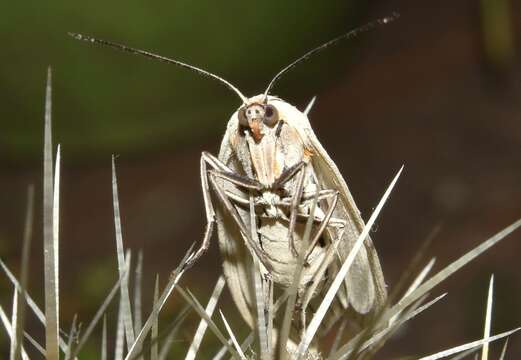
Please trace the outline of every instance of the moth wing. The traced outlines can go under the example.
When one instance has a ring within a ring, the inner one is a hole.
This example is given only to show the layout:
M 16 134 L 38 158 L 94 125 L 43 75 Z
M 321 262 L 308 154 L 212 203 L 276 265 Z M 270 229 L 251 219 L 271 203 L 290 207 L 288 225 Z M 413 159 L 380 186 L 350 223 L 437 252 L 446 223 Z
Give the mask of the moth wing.
M 311 129 L 307 129 L 308 137 L 313 150 L 312 163 L 320 183 L 323 188 L 339 190 L 339 202 L 332 216 L 346 220 L 345 231 L 339 245 L 339 252 L 341 261 L 346 259 L 363 229 L 364 223 L 345 181 L 334 163 L 320 143 Z M 379 308 L 385 303 L 387 296 L 383 275 L 378 257 L 371 238 L 369 237 L 364 241 L 364 245 L 359 251 L 347 275 L 347 297 L 350 303 L 357 312 L 365 314 L 375 308 Z
M 277 101 L 277 107 L 283 119 L 298 130 L 306 147 L 308 147 L 312 154 L 311 161 L 321 187 L 325 189 L 334 189 L 339 191 L 339 200 L 333 216 L 347 221 L 345 231 L 338 248 L 341 260 L 345 260 L 363 229 L 364 225 L 362 218 L 344 179 L 333 161 L 321 144 L 312 129 L 308 119 L 304 114 L 294 107 L 283 101 Z M 379 308 L 386 302 L 387 294 L 384 279 L 379 260 L 371 238 L 369 236 L 364 242 L 364 246 L 359 251 L 348 273 L 346 281 L 347 294 L 338 294 L 346 298 L 357 313 L 364 314 Z
M 253 286 L 254 282 L 252 271 L 252 257 L 250 252 L 246 246 L 238 227 L 227 211 L 218 201 L 214 201 L 217 220 L 217 230 L 220 250 L 223 258 L 223 270 L 228 287 L 234 301 L 242 316 L 252 329 L 254 326 L 254 300 L 255 298 Z M 243 174 L 242 166 L 237 157 L 230 147 L 230 136 L 233 132 L 233 116 L 228 125 L 227 130 L 223 139 L 218 157 L 222 162 L 232 170 Z M 228 182 L 218 180 L 225 190 L 231 191 L 240 196 L 245 196 L 242 192 Z M 247 212 L 239 208 L 239 214 L 249 228 L 249 216 Z

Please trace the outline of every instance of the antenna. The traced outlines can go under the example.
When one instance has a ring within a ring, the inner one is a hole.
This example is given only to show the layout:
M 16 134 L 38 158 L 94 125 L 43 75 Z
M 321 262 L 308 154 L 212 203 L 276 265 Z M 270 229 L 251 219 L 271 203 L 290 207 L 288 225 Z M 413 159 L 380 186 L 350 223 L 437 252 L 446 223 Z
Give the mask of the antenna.
M 275 83 L 280 77 L 293 68 L 298 64 L 308 59 L 312 56 L 328 47 L 333 45 L 342 40 L 346 39 L 350 39 L 355 37 L 362 33 L 364 33 L 382 25 L 385 25 L 395 20 L 399 17 L 399 13 L 392 13 L 390 16 L 375 20 L 341 35 L 309 51 L 289 64 L 276 74 L 269 84 L 264 94 L 264 98 L 266 99 L 270 91 L 273 87 Z
M 75 33 L 69 32 L 68 34 L 75 39 L 91 43 L 110 47 L 136 55 L 140 55 L 149 58 L 172 64 L 192 70 L 200 75 L 205 76 L 218 81 L 236 93 L 245 105 L 248 99 L 233 85 L 224 79 L 214 74 L 207 71 L 191 65 L 146 51 L 137 49 L 113 42 Z

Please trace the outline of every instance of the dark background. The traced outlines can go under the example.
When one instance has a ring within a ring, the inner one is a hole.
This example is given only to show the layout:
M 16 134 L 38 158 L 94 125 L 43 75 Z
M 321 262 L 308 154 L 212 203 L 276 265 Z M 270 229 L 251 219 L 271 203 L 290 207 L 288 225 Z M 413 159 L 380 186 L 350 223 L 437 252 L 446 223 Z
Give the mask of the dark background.
M 438 225 L 442 226 L 427 255 L 437 257 L 436 271 L 521 216 L 521 77 L 519 59 L 521 9 L 517 2 L 505 0 L 461 1 L 318 1 L 205 2 L 181 1 L 159 2 L 69 2 L 62 0 L 52 4 L 9 2 L 0 5 L 0 256 L 18 272 L 27 184 L 36 183 L 37 207 L 31 262 L 30 292 L 43 305 L 43 283 L 41 233 L 41 184 L 44 88 L 47 65 L 53 66 L 54 142 L 62 144 L 61 241 L 60 246 L 62 327 L 68 330 L 74 312 L 87 323 L 117 277 L 111 197 L 110 157 L 116 153 L 125 244 L 133 250 L 144 249 L 145 293 L 151 295 L 156 272 L 163 284 L 190 244 L 203 236 L 204 216 L 198 171 L 200 151 L 217 152 L 228 118 L 240 103 L 235 95 L 217 83 L 175 67 L 74 41 L 65 34 L 69 31 L 90 34 L 186 61 L 221 75 L 250 96 L 260 93 L 278 70 L 309 49 L 345 31 L 397 10 L 402 17 L 396 22 L 329 49 L 286 75 L 273 92 L 302 109 L 314 94 L 319 97 L 309 117 L 318 136 L 343 173 L 366 220 L 394 174 L 405 163 L 405 171 L 372 233 L 391 290 L 421 243 Z M 457 273 L 430 295 L 448 291 L 449 296 L 409 325 L 381 351 L 379 358 L 427 354 L 481 337 L 489 275 L 495 273 L 494 334 L 521 325 L 519 258 L 521 234 L 517 232 Z M 221 269 L 215 238 L 208 254 L 186 276 L 183 282 L 205 302 Z M 12 288 L 2 276 L 0 291 L 3 307 L 10 310 Z M 237 327 L 243 327 L 229 300 L 222 302 L 223 310 Z M 178 311 L 184 303 L 176 296 L 168 302 L 165 318 Z M 176 344 L 183 355 L 193 330 L 187 327 Z M 510 343 L 510 358 L 521 355 L 518 335 Z M 42 329 L 30 320 L 31 332 L 40 337 Z M 0 346 L 8 347 L 7 335 L 1 335 Z M 217 343 L 211 334 L 206 341 L 209 347 Z M 94 340 L 88 352 L 98 349 Z M 498 343 L 491 348 L 498 354 Z

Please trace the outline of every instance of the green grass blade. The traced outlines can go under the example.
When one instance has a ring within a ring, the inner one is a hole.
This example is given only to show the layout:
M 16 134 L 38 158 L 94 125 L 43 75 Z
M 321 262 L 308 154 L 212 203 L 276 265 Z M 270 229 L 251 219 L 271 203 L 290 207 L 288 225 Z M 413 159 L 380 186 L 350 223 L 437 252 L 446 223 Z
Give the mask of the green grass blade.
M 201 318 L 198 327 L 194 336 L 191 344 L 186 355 L 185 360 L 191 360 L 195 359 L 208 325 L 205 319 Z M 215 309 L 219 298 L 221 294 L 225 284 L 224 276 L 222 274 L 218 279 L 215 285 L 210 298 L 206 307 L 205 312 L 211 317 Z
M 476 347 L 482 346 L 486 343 L 490 343 L 491 342 L 502 338 L 507 337 L 520 330 L 521 330 L 521 327 L 490 337 L 471 342 L 458 346 L 427 356 L 420 358 L 420 360 L 435 360 L 447 357 L 454 354 Z
M 296 355 L 296 359 L 302 357 L 310 344 L 327 311 L 335 297 L 336 293 L 342 284 L 356 255 L 361 247 L 371 228 L 389 196 L 403 169 L 403 165 L 387 189 L 363 230 L 331 285 L 318 308 L 307 329 L 298 347 Z
M 491 327 L 492 311 L 493 295 L 494 275 L 491 275 L 487 299 L 486 311 L 485 318 L 484 333 L 483 338 L 485 339 L 491 337 Z M 482 350 L 481 359 L 484 360 L 488 360 L 489 350 L 489 344 L 487 341 L 483 346 Z
M 112 158 L 112 184 L 113 202 L 114 220 L 116 240 L 116 244 L 118 265 L 118 269 L 121 280 L 121 295 L 122 299 L 121 303 L 122 307 L 122 319 L 124 326 L 125 333 L 128 349 L 135 341 L 134 331 L 132 323 L 132 314 L 130 302 L 130 298 L 128 284 L 128 276 L 124 276 L 125 270 L 125 252 L 123 244 L 121 220 L 121 217 L 119 204 L 117 180 L 114 155 Z

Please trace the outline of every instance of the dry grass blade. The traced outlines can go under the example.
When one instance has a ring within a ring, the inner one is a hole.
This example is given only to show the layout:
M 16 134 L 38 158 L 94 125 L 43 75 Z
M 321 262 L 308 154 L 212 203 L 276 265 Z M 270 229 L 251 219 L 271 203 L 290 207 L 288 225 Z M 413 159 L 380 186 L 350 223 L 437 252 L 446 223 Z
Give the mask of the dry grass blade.
M 429 308 L 444 297 L 447 295 L 445 293 L 430 301 L 424 305 L 420 306 L 424 299 L 420 299 L 416 304 L 417 308 L 413 307 L 408 313 L 403 316 L 397 321 L 384 329 L 374 333 L 369 339 L 364 341 L 363 332 L 355 337 L 333 354 L 328 357 L 328 360 L 337 360 L 349 358 L 352 353 L 360 354 L 363 350 L 370 349 L 381 340 L 389 336 L 393 331 L 397 329 L 406 322 L 410 320 Z
M 11 360 L 15 360 L 15 350 L 18 346 L 17 345 L 17 341 L 18 339 L 16 338 L 18 319 L 18 293 L 16 289 L 16 287 L 13 291 L 13 296 L 12 307 L 11 320 L 12 332 L 10 348 L 10 358 Z
M 99 308 L 83 334 L 79 340 L 78 344 L 73 353 L 73 358 L 77 356 L 87 341 L 101 318 L 106 312 L 106 310 L 119 290 L 121 283 L 121 279 L 118 280 L 109 293 Z
M 403 165 L 387 189 L 356 242 L 346 259 L 327 292 L 318 308 L 307 329 L 298 347 L 296 357 L 298 359 L 304 354 L 312 340 L 327 311 L 335 297 L 336 293 L 342 284 L 355 257 L 362 245 L 376 219 L 384 205 L 396 183 L 403 169 Z
M 304 115 L 308 116 L 309 113 L 313 107 L 316 100 L 316 96 L 313 96 L 313 97 L 308 104 L 305 109 L 303 113 L 304 113 Z
M 190 346 L 186 355 L 185 360 L 191 360 L 195 359 L 197 353 L 205 333 L 208 326 L 206 320 L 202 318 L 199 324 Z M 225 284 L 224 276 L 221 275 L 218 279 L 215 285 L 210 298 L 206 307 L 205 312 L 211 317 L 215 309 L 219 298 L 221 294 Z
M 491 331 L 492 307 L 493 299 L 493 295 L 494 275 L 491 275 L 488 292 L 486 310 L 484 332 L 483 338 L 485 339 L 490 337 Z M 489 348 L 489 344 L 488 342 L 483 345 L 481 357 L 482 360 L 488 360 Z
M 114 154 L 112 157 L 112 185 L 113 201 L 114 219 L 118 265 L 118 269 L 121 280 L 121 295 L 122 299 L 121 303 L 125 334 L 128 348 L 133 344 L 135 340 L 133 327 L 129 292 L 128 285 L 128 276 L 124 277 L 125 267 L 125 252 L 123 244 L 122 233 L 120 209 L 119 205 L 117 180 Z
M 25 301 L 41 323 L 46 327 L 46 321 L 45 316 L 42 310 L 38 306 L 29 294 L 26 288 L 24 293 L 22 290 L 22 286 L 21 285 L 3 261 L 0 258 L 0 267 L 5 271 L 6 275 L 11 282 L 16 288 L 20 294 L 25 294 Z M 59 339 L 59 343 L 61 350 L 65 353 L 67 346 L 66 342 L 60 337 Z
M 26 298 L 26 292 L 28 287 L 29 261 L 33 224 L 34 202 L 34 186 L 30 185 L 27 192 L 27 201 L 22 250 L 21 263 L 20 285 L 21 289 L 21 296 L 17 298 L 18 316 L 16 326 L 15 337 L 16 345 L 14 351 L 13 358 L 17 360 L 20 358 L 21 345 L 23 340 L 24 327 L 25 321 L 25 309 L 26 307 L 24 299 Z
M 14 334 L 12 326 L 10 321 L 6 314 L 1 306 L 0 307 L 0 319 L 2 322 L 11 341 L 14 341 Z M 21 351 L 23 360 L 28 360 L 29 358 L 23 347 L 22 347 Z
M 150 359 L 153 360 L 158 360 L 158 339 L 159 325 L 159 321 L 158 317 L 153 321 L 152 325 L 151 334 L 151 352 Z M 159 295 L 159 275 L 156 275 L 155 282 L 153 299 L 153 303 L 157 303 Z
M 205 311 L 201 304 L 197 300 L 192 294 L 186 291 L 180 287 L 178 287 L 177 290 L 185 300 L 198 314 L 201 318 L 206 320 L 208 326 L 221 342 L 222 344 L 226 346 L 228 350 L 233 357 L 240 359 L 240 357 L 236 351 L 228 342 L 226 338 Z
M 367 341 L 360 347 L 360 352 L 371 347 L 372 345 L 376 343 L 385 336 L 394 330 L 398 328 L 406 322 L 412 319 L 421 313 L 429 308 L 447 295 L 446 292 L 423 305 L 418 307 L 418 308 L 399 319 L 399 321 L 386 329 L 375 334 Z
M 506 338 L 505 342 L 503 346 L 499 360 L 504 360 L 505 358 L 509 338 Z
M 71 357 L 73 345 L 73 342 L 77 335 L 77 330 L 76 326 L 77 322 L 77 314 L 75 314 L 72 322 L 71 329 L 69 333 L 67 348 L 67 349 L 65 353 L 65 360 L 69 360 L 73 357 Z
M 119 300 L 118 312 L 115 342 L 114 355 L 114 360 L 122 360 L 123 358 L 125 338 L 124 333 L 125 333 L 124 329 L 123 314 L 122 298 L 120 295 Z
M 103 319 L 102 338 L 101 346 L 100 357 L 101 360 L 107 360 L 107 322 L 106 315 L 104 315 Z
M 134 301 L 133 305 L 134 309 L 134 328 L 135 334 L 139 333 L 142 327 L 142 291 L 143 269 L 143 251 L 139 249 L 135 271 L 134 286 Z
M 143 343 L 155 320 L 159 315 L 159 313 L 173 290 L 174 289 L 184 273 L 185 264 L 192 255 L 193 244 L 185 255 L 177 269 L 175 269 L 171 275 L 168 283 L 165 287 L 158 301 L 154 303 L 152 311 L 130 349 L 125 359 L 128 360 L 133 359 L 141 353 L 140 349 L 142 348 Z
M 51 118 L 52 96 L 52 90 L 51 69 L 49 68 L 48 73 L 46 90 L 45 111 L 44 157 L 43 200 L 43 221 L 44 255 L 45 309 L 46 326 L 45 328 L 46 338 L 46 348 L 47 360 L 59 360 L 58 338 L 59 332 L 58 275 L 58 264 L 57 262 L 58 254 L 57 234 L 55 234 L 55 224 L 58 220 L 54 218 L 57 206 L 54 202 L 55 194 L 53 182 L 59 179 L 57 175 L 53 181 L 53 174 Z M 60 169 L 58 163 L 56 168 Z
M 221 310 L 219 310 L 222 319 L 226 329 L 234 346 L 237 351 L 237 352 L 242 360 L 246 360 L 246 358 L 241 348 L 238 343 L 236 338 L 232 330 L 223 314 Z
M 521 330 L 521 327 L 490 337 L 471 342 L 466 344 L 454 347 L 437 353 L 432 355 L 426 356 L 419 359 L 422 360 L 435 360 L 447 357 L 454 354 L 476 347 L 478 347 L 491 342 L 502 338 L 507 337 L 520 330 Z
M 521 224 L 521 219 L 520 219 L 499 232 L 449 265 L 421 285 L 408 296 L 402 299 L 385 314 L 379 324 L 384 324 L 396 314 L 400 312 L 441 282 L 457 271 L 471 261 L 517 229 Z
M 394 301 L 399 295 L 402 291 L 406 284 L 409 280 L 410 275 L 416 273 L 416 271 L 419 266 L 420 262 L 422 262 L 429 247 L 433 240 L 437 237 L 441 230 L 442 226 L 438 224 L 438 225 L 433 228 L 422 242 L 420 246 L 402 273 L 398 281 L 394 286 L 388 297 L 388 303 L 394 303 Z
M 24 332 L 24 336 L 33 346 L 43 357 L 44 359 L 45 357 L 45 349 L 33 338 L 26 332 Z
M 311 230 L 318 200 L 318 193 L 317 191 L 310 209 L 310 213 L 306 223 L 304 234 L 300 251 L 298 255 L 297 264 L 294 271 L 292 285 L 288 290 L 288 300 L 286 304 L 285 311 L 279 337 L 278 356 L 283 360 L 288 358 L 287 343 L 289 338 L 292 319 L 295 312 L 297 294 L 305 261 L 305 259 L 310 241 Z
M 188 315 L 190 311 L 190 305 L 186 305 L 179 314 L 173 322 L 170 330 L 169 330 L 162 347 L 160 351 L 159 360 L 166 360 L 171 347 L 174 341 L 175 336 L 184 321 Z
M 341 323 L 335 335 L 335 337 L 333 342 L 330 348 L 328 358 L 333 356 L 332 355 L 335 353 L 339 346 L 341 341 L 344 334 L 345 328 L 348 322 L 346 318 L 344 318 Z
M 423 281 L 425 278 L 430 272 L 435 263 L 435 258 L 432 258 L 427 265 L 426 265 L 415 279 L 408 289 L 403 297 L 404 298 L 411 294 Z M 396 313 L 390 320 L 390 324 L 391 324 L 399 317 L 400 313 Z

